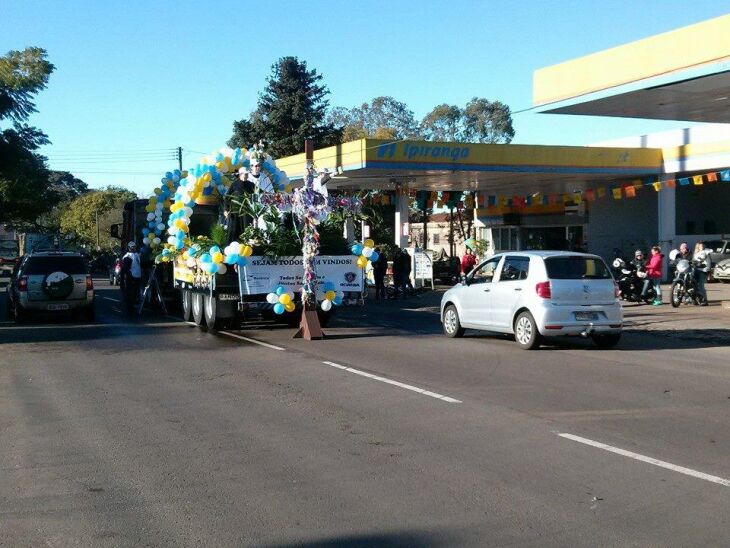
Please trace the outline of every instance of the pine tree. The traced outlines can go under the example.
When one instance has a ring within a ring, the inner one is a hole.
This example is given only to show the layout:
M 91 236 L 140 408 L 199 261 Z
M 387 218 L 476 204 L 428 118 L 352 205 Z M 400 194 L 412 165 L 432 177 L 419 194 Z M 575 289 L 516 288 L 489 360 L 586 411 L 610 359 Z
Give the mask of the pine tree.
M 323 77 L 314 69 L 308 71 L 306 61 L 300 61 L 295 57 L 284 57 L 272 66 L 272 74 L 267 81 L 267 86 L 260 96 L 257 108 L 247 119 L 235 121 L 233 125 L 234 133 L 228 144 L 232 147 L 249 147 L 261 140 L 265 143 L 267 152 L 275 157 L 283 157 L 302 152 L 305 139 L 313 139 L 317 148 L 335 144 L 340 141 L 341 131 L 332 124 L 325 121 L 328 104 L 327 96 L 330 92 L 326 86 L 320 83 Z

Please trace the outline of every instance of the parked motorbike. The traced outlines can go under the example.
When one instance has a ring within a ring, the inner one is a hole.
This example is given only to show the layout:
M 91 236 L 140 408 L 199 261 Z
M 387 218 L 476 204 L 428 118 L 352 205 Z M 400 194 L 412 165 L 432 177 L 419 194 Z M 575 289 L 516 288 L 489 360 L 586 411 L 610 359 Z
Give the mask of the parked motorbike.
M 654 287 L 650 285 L 647 291 L 646 297 L 642 297 L 643 286 L 647 275 L 643 268 L 637 269 L 632 265 L 626 263 L 622 258 L 616 258 L 612 264 L 614 271 L 614 275 L 618 285 L 620 298 L 629 302 L 633 302 L 651 304 L 656 298 L 656 293 Z
M 683 304 L 693 304 L 700 305 L 703 300 L 703 296 L 699 294 L 697 284 L 695 273 L 696 266 L 692 261 L 685 259 L 675 260 L 678 254 L 678 250 L 673 250 L 670 254 L 670 260 L 676 261 L 675 270 L 676 274 L 673 282 L 671 288 L 670 300 L 672 307 L 676 308 Z
M 120 285 L 121 277 L 122 262 L 121 259 L 117 259 L 114 265 L 110 271 L 110 285 Z

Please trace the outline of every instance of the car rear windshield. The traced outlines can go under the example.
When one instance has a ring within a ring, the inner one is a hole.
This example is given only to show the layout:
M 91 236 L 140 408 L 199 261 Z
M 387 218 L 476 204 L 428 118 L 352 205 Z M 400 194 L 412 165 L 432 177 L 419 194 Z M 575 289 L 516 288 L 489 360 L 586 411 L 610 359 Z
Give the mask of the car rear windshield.
M 605 265 L 602 259 L 589 257 L 576 256 L 574 257 L 557 257 L 547 258 L 545 262 L 548 278 L 553 279 L 610 279 L 611 275 Z
M 50 273 L 59 271 L 68 274 L 85 274 L 89 271 L 86 263 L 81 257 L 60 257 L 47 256 L 43 257 L 32 257 L 28 259 L 23 271 L 24 275 L 46 275 Z

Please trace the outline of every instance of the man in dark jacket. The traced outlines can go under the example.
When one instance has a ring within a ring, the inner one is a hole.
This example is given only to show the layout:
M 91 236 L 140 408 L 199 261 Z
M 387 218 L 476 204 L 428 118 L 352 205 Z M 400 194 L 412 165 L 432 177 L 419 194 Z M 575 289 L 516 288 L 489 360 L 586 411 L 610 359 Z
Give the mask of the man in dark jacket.
M 408 296 L 408 292 L 414 292 L 414 288 L 411 281 L 410 277 L 412 269 L 411 261 L 412 259 L 411 255 L 407 251 L 403 250 L 401 253 L 401 277 L 404 298 Z
M 384 280 L 387 270 L 387 265 L 388 261 L 386 256 L 380 251 L 380 248 L 376 247 L 375 250 L 378 254 L 378 260 L 373 263 L 373 273 L 375 284 L 375 299 L 377 300 L 386 298 L 386 292 Z

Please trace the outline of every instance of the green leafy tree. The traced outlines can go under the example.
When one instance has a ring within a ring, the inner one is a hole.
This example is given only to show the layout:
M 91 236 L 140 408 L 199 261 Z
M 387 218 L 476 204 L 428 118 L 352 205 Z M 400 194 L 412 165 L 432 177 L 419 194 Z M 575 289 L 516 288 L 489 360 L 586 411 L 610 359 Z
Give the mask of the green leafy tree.
M 511 112 L 508 106 L 500 102 L 475 97 L 462 109 L 455 105 L 441 104 L 436 107 L 424 117 L 421 123 L 422 132 L 427 139 L 437 141 L 474 142 L 479 143 L 510 143 L 515 134 L 512 122 Z
M 295 57 L 284 57 L 272 66 L 272 75 L 268 78 L 266 88 L 260 95 L 257 108 L 248 118 L 233 122 L 233 135 L 228 144 L 232 147 L 248 147 L 260 140 L 264 141 L 268 152 L 275 157 L 282 157 L 302 152 L 305 139 L 312 139 L 318 147 L 333 145 L 341 140 L 341 131 L 325 120 L 329 103 L 326 98 L 330 93 L 327 87 L 321 83 L 323 78 L 315 69 L 309 70 L 305 61 L 300 61 Z
M 114 245 L 118 245 L 118 240 L 110 238 L 110 228 L 112 224 L 121 222 L 123 207 L 126 202 L 136 198 L 135 193 L 120 187 L 111 186 L 104 189 L 90 191 L 73 199 L 63 211 L 60 220 L 60 228 L 64 233 L 74 236 L 77 242 L 92 248 L 97 245 L 97 234 L 99 239 L 99 246 L 103 249 L 112 249 Z
M 332 109 L 328 117 L 331 124 L 342 129 L 343 142 L 363 138 L 394 139 L 417 138 L 421 137 L 419 125 L 412 112 L 405 103 L 399 101 L 389 96 L 375 97 L 370 103 L 364 103 L 358 107 L 349 108 L 339 107 Z
M 34 100 L 36 94 L 45 88 L 54 67 L 46 58 L 46 51 L 40 48 L 31 47 L 21 51 L 11 51 L 0 59 L 0 137 L 0 222 L 31 222 L 53 206 L 52 197 L 48 191 L 48 179 L 44 158 L 36 152 L 39 147 L 49 142 L 46 135 L 38 129 L 29 126 L 25 123 L 30 115 L 36 111 Z

